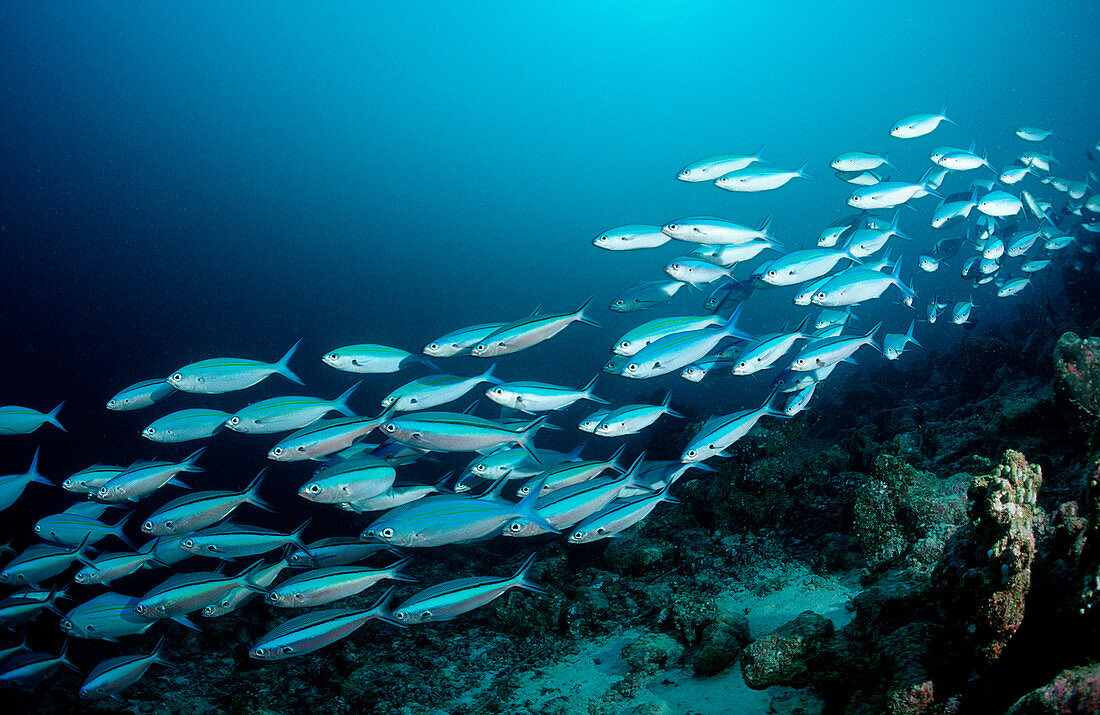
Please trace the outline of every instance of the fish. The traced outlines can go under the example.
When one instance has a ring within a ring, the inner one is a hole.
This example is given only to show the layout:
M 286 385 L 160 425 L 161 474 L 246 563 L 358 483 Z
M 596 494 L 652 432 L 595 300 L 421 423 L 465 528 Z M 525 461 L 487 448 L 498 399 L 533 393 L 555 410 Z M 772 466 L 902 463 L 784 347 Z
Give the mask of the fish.
M 521 485 L 517 491 L 517 496 L 523 497 L 530 493 L 537 488 L 541 488 L 541 494 L 545 495 L 553 491 L 591 480 L 609 469 L 622 473 L 626 471 L 620 466 L 618 461 L 627 447 L 623 444 L 606 460 L 596 460 L 569 462 L 558 465 L 543 472 Z
M 690 438 L 681 455 L 680 462 L 686 464 L 700 462 L 714 456 L 725 456 L 725 450 L 745 436 L 764 416 L 783 417 L 784 413 L 773 408 L 771 404 L 775 394 L 774 390 L 760 407 L 718 417 L 713 417 L 703 424 L 695 434 Z
M 142 381 L 131 385 L 116 393 L 106 404 L 107 409 L 114 411 L 127 411 L 145 408 L 161 401 L 177 391 L 175 387 L 165 379 L 161 378 Z
M 731 369 L 736 361 L 732 358 L 724 357 L 715 354 L 706 356 L 687 366 L 681 371 L 680 376 L 685 379 L 697 383 L 702 381 L 709 374 L 715 370 L 719 370 L 727 368 Z
M 902 232 L 899 227 L 900 211 L 895 211 L 891 223 L 883 227 L 870 227 L 857 229 L 851 235 L 843 250 L 851 257 L 856 260 L 868 257 L 876 253 L 884 247 L 890 238 L 896 237 L 911 241 L 909 236 Z
M 297 430 L 281 440 L 267 452 L 267 457 L 275 461 L 286 462 L 309 460 L 319 460 L 331 454 L 345 450 L 376 429 L 384 421 L 394 414 L 393 407 L 387 407 L 378 417 L 343 417 L 331 419 L 321 419 Z
M 662 226 L 662 232 L 675 239 L 688 242 L 711 245 L 740 245 L 760 240 L 773 240 L 770 231 L 772 216 L 766 217 L 756 229 L 745 226 L 720 218 L 697 216 L 683 218 Z
M 88 544 L 82 542 L 74 547 L 43 544 L 33 544 L 9 561 L 0 572 L 0 583 L 11 585 L 36 584 L 65 572 L 75 561 L 90 565 L 85 553 Z
M 717 245 L 701 244 L 692 251 L 691 255 L 700 257 L 716 265 L 729 268 L 739 263 L 753 259 L 765 250 L 783 251 L 783 246 L 773 239 L 760 239 L 741 244 L 723 244 Z
M 942 203 L 933 213 L 931 224 L 932 228 L 939 229 L 947 228 L 964 220 L 969 217 L 971 212 L 978 205 L 977 190 L 975 187 L 968 198 L 961 200 L 948 200 Z
M 142 546 L 142 550 L 149 549 L 158 563 L 168 566 L 175 565 L 196 555 L 181 548 L 180 543 L 190 535 L 185 533 L 159 537 Z
M 109 502 L 136 501 L 149 495 L 169 483 L 185 486 L 175 478 L 181 473 L 200 473 L 206 470 L 195 464 L 206 448 L 200 448 L 178 463 L 159 461 L 136 463 L 103 485 L 96 493 L 98 499 Z
M 140 616 L 161 619 L 185 616 L 217 602 L 232 590 L 241 587 L 264 593 L 264 589 L 254 584 L 251 579 L 264 563 L 259 561 L 234 576 L 226 576 L 217 572 L 203 572 L 177 573 L 150 590 L 134 605 L 134 613 Z
M 848 205 L 858 209 L 868 210 L 884 208 L 891 208 L 901 205 L 914 198 L 919 190 L 924 190 L 927 194 L 936 195 L 929 182 L 933 172 L 929 169 L 919 182 L 914 183 L 891 181 L 885 181 L 874 185 L 862 187 L 853 192 L 847 201 Z
M 1021 265 L 1020 270 L 1025 273 L 1031 273 L 1039 271 L 1051 265 L 1051 260 L 1032 260 Z
M 801 389 L 796 391 L 790 392 L 788 397 L 784 404 L 782 411 L 786 417 L 793 417 L 807 408 L 808 403 L 812 398 L 821 380 L 815 380 Z
M 911 324 L 906 334 L 899 334 L 887 333 L 883 340 L 882 352 L 885 357 L 890 360 L 895 360 L 899 358 L 908 344 L 912 344 L 923 349 L 923 347 L 914 337 L 913 333 L 915 325 L 915 321 L 911 321 Z
M 64 400 L 48 413 L 43 413 L 28 407 L 9 405 L 0 407 L 0 435 L 8 435 L 29 434 L 35 431 L 45 424 L 51 424 L 64 432 L 68 432 L 58 419 L 58 414 L 66 402 Z
M 38 471 L 38 466 L 40 447 L 36 447 L 30 466 L 26 473 L 0 476 L 0 511 L 10 508 L 22 495 L 28 485 L 33 483 L 51 486 L 55 486 L 53 482 L 42 475 Z
M 391 408 L 395 411 L 426 410 L 459 399 L 479 384 L 485 382 L 498 385 L 503 381 L 493 375 L 496 364 L 494 363 L 482 374 L 471 376 L 459 376 L 442 374 L 418 378 L 390 392 L 381 402 L 383 408 Z
M 509 444 L 517 444 L 526 450 L 538 462 L 531 440 L 545 420 L 544 416 L 517 430 L 486 419 L 462 413 L 436 412 L 428 411 L 395 416 L 382 424 L 381 430 L 388 437 L 411 446 L 446 452 L 476 451 L 481 452 Z
M 156 420 L 143 429 L 142 436 L 152 441 L 160 443 L 177 443 L 210 437 L 225 427 L 226 421 L 233 416 L 229 413 L 215 409 L 191 408 L 171 413 Z
M 837 178 L 847 183 L 860 186 L 869 186 L 884 182 L 884 176 L 873 171 L 835 171 L 834 174 Z
M 846 325 L 850 320 L 854 319 L 850 307 L 841 309 L 823 308 L 814 323 L 813 328 L 817 330 Z
M 740 306 L 732 314 L 724 326 L 673 334 L 659 339 L 635 354 L 621 372 L 623 376 L 634 379 L 643 379 L 678 371 L 713 351 L 715 347 L 725 339 L 733 338 L 745 340 L 753 337 L 738 328 L 736 324 L 741 312 Z
M 933 256 L 923 254 L 919 256 L 918 265 L 919 267 L 926 272 L 936 272 L 940 266 L 940 261 Z
M 725 268 L 701 257 L 689 256 L 681 256 L 669 262 L 664 269 L 667 274 L 674 279 L 691 285 L 695 287 L 712 283 L 719 280 L 732 278 L 732 269 Z
M 394 608 L 392 617 L 400 623 L 411 624 L 451 620 L 491 602 L 513 588 L 518 588 L 545 595 L 548 591 L 530 580 L 535 558 L 533 554 L 527 558 L 516 572 L 511 577 L 471 577 L 449 580 L 418 592 Z
M 74 582 L 83 585 L 109 585 L 114 580 L 127 576 L 144 568 L 153 568 L 160 565 L 151 549 L 146 551 L 101 554 L 74 575 Z
M 653 281 L 633 286 L 614 298 L 608 307 L 615 312 L 631 312 L 650 308 L 668 301 L 682 288 L 687 284 L 681 281 Z
M 506 323 L 498 322 L 494 323 L 478 324 L 447 333 L 428 344 L 422 349 L 423 353 L 432 357 L 452 357 L 460 355 L 468 355 L 476 345 L 486 339 L 490 335 L 504 327 Z
M 238 492 L 219 490 L 203 491 L 185 495 L 169 502 L 155 510 L 141 525 L 141 532 L 156 536 L 165 536 L 181 533 L 195 532 L 213 525 L 225 518 L 243 504 L 249 504 L 265 511 L 274 512 L 275 508 L 259 495 L 266 470 L 261 470 L 243 491 Z
M 975 307 L 972 299 L 955 303 L 951 310 L 950 318 L 952 323 L 960 325 L 969 322 L 969 318 L 972 310 Z
M 721 155 L 709 156 L 687 165 L 677 174 L 677 179 L 687 182 L 695 182 L 712 181 L 726 174 L 743 169 L 754 163 L 764 163 L 761 157 L 763 145 L 750 155 Z
M 1009 185 L 1016 184 L 1032 172 L 1029 166 L 1018 167 L 1014 166 L 1010 166 L 1005 168 L 998 176 L 998 181 L 1004 184 Z
M 852 151 L 840 154 L 831 161 L 830 166 L 837 171 L 852 172 L 862 172 L 878 168 L 884 165 L 899 170 L 889 159 L 889 154 L 883 155 L 858 151 Z
M 376 619 L 399 626 L 404 625 L 391 617 L 385 607 L 392 593 L 392 588 L 384 593 L 371 607 L 363 609 L 349 609 L 339 608 L 314 611 L 288 620 L 255 641 L 249 649 L 249 658 L 265 661 L 274 661 L 311 653 L 350 635 L 369 621 Z
M 605 416 L 610 413 L 610 409 L 602 409 L 592 413 L 578 423 L 578 429 L 585 432 L 592 433 Z
M 415 364 L 421 364 L 433 370 L 439 370 L 434 364 L 424 356 L 412 353 L 399 348 L 376 344 L 356 344 L 337 348 L 327 353 L 321 358 L 324 363 L 338 370 L 354 373 L 369 373 L 374 374 L 398 372 Z
M 494 357 L 521 351 L 551 338 L 573 323 L 577 322 L 599 328 L 601 324 L 585 316 L 585 311 L 592 299 L 588 298 L 577 310 L 570 313 L 555 314 L 546 316 L 534 316 L 510 323 L 497 331 L 473 348 L 472 355 L 483 358 Z
M 979 200 L 976 206 L 977 210 L 988 216 L 999 217 L 1016 216 L 1023 208 L 1021 200 L 1015 196 L 1004 191 L 997 190 L 986 194 Z
M 67 635 L 79 638 L 114 641 L 123 636 L 141 634 L 147 631 L 157 620 L 137 615 L 134 610 L 139 598 L 108 591 L 74 607 L 60 619 L 60 629 Z
M 589 543 L 614 536 L 636 524 L 647 516 L 661 502 L 678 504 L 680 502 L 668 495 L 672 482 L 654 494 L 640 496 L 618 503 L 613 503 L 589 517 L 574 527 L 566 542 L 572 544 Z
M 43 517 L 36 522 L 34 529 L 36 535 L 51 543 L 68 546 L 84 543 L 92 545 L 109 536 L 113 536 L 131 548 L 136 548 L 124 532 L 124 528 L 129 519 L 133 516 L 133 512 L 128 513 L 113 525 L 103 524 L 93 516 L 79 513 L 65 512 Z
M 862 336 L 842 336 L 819 340 L 809 344 L 800 351 L 789 368 L 799 372 L 817 370 L 850 358 L 861 347 L 865 345 L 874 345 L 873 338 L 881 325 L 879 322 L 867 333 Z
M 863 218 L 862 214 L 856 214 L 839 218 L 830 223 L 821 233 L 817 242 L 818 247 L 827 248 L 832 247 L 836 245 L 849 234 L 855 230 L 861 225 Z
M 114 465 L 96 464 L 78 471 L 63 481 L 61 486 L 67 491 L 86 494 L 96 492 L 99 488 L 125 471 L 127 467 Z
M 367 541 L 381 542 L 394 546 L 422 548 L 474 541 L 498 534 L 504 525 L 517 518 L 523 518 L 555 534 L 558 530 L 537 512 L 537 501 L 541 490 L 540 486 L 514 504 L 496 497 L 493 490 L 480 497 L 453 495 L 441 495 L 425 498 L 386 513 L 375 520 L 361 533 L 360 538 Z
M 939 166 L 954 171 L 968 171 L 983 167 L 987 168 L 995 173 L 998 173 L 989 162 L 986 156 L 979 156 L 971 150 L 957 150 L 941 155 L 936 162 Z
M 386 579 L 414 583 L 416 579 L 399 572 L 414 559 L 410 555 L 382 569 L 358 566 L 333 566 L 314 569 L 293 577 L 270 589 L 265 596 L 265 601 L 272 606 L 297 608 L 323 605 L 355 595 Z
M 593 245 L 606 250 L 621 251 L 660 247 L 669 241 L 671 237 L 661 231 L 659 226 L 634 224 L 618 227 L 602 232 L 592 241 Z
M 1006 282 L 997 292 L 997 297 L 1008 297 L 1016 294 L 1023 290 L 1026 286 L 1030 284 L 1030 279 L 1026 278 L 1018 278 Z
M 648 345 L 663 337 L 676 333 L 697 330 L 720 325 L 724 322 L 720 317 L 713 315 L 704 316 L 677 316 L 654 319 L 632 329 L 623 335 L 616 343 L 612 350 L 618 355 L 629 357 L 634 355 Z
M 586 385 L 578 390 L 550 384 L 530 381 L 500 383 L 485 391 L 486 397 L 502 406 L 530 413 L 558 410 L 563 409 L 581 400 L 586 400 L 600 404 L 610 404 L 608 401 L 593 394 L 594 385 L 599 376 L 594 376 Z
M 954 125 L 958 123 L 947 116 L 947 104 L 945 103 L 938 114 L 924 114 L 920 113 L 905 116 L 894 123 L 889 132 L 891 136 L 904 139 L 914 138 L 926 135 L 933 131 L 943 122 Z
M 819 248 L 795 251 L 782 256 L 772 261 L 760 279 L 765 283 L 776 286 L 787 286 L 817 279 L 833 270 L 842 261 L 859 261 L 847 246 L 844 250 L 823 249 Z
M 261 527 L 229 523 L 223 523 L 184 536 L 179 542 L 179 548 L 192 554 L 230 561 L 243 557 L 258 555 L 286 546 L 293 546 L 303 549 L 307 549 L 301 537 L 311 520 L 307 518 L 298 528 L 288 534 Z
M 266 434 L 297 430 L 312 424 L 331 411 L 335 411 L 349 417 L 356 416 L 348 404 L 348 400 L 362 382 L 356 382 L 333 400 L 304 396 L 283 396 L 266 399 L 251 404 L 239 410 L 226 421 L 226 425 L 234 431 L 249 434 Z
M 1073 236 L 1065 235 L 1058 235 L 1052 237 L 1044 243 L 1044 249 L 1048 251 L 1054 251 L 1061 250 L 1069 246 L 1076 240 Z
M 246 389 L 253 386 L 274 374 L 278 374 L 300 385 L 304 384 L 298 376 L 290 370 L 288 363 L 300 344 L 300 339 L 274 364 L 250 359 L 225 357 L 208 359 L 189 364 L 173 372 L 166 380 L 176 389 L 185 392 L 205 394 L 220 394 Z
M 56 605 L 56 600 L 69 597 L 64 589 L 58 590 L 56 585 L 49 591 L 44 593 L 40 591 L 23 591 L 17 592 L 0 600 L 0 625 L 12 630 L 19 626 L 34 622 L 43 612 L 47 611 L 61 615 Z
M 381 495 L 393 486 L 396 476 L 396 471 L 392 465 L 377 457 L 366 455 L 342 463 L 314 475 L 312 479 L 301 487 L 298 492 L 299 496 L 313 502 L 331 504 L 360 501 Z
M 94 700 L 106 697 L 117 697 L 118 693 L 140 680 L 152 665 L 157 664 L 172 667 L 176 667 L 159 657 L 166 637 L 162 636 L 153 651 L 146 655 L 127 655 L 109 658 L 102 661 L 91 671 L 77 692 L 82 699 Z
M 357 563 L 380 553 L 394 551 L 388 545 L 365 542 L 355 537 L 327 537 L 308 544 L 306 550 L 293 548 L 287 557 L 289 564 L 295 567 L 318 567 L 339 566 Z
M 672 417 L 684 419 L 684 415 L 670 407 L 671 391 L 668 391 L 661 405 L 633 404 L 614 409 L 602 420 L 595 430 L 595 434 L 605 437 L 614 437 L 635 434 L 656 422 L 662 416 L 667 414 Z
M 218 602 L 205 606 L 201 611 L 202 616 L 210 618 L 219 617 L 225 615 L 241 608 L 260 594 L 255 589 L 239 587 L 225 594 Z M 256 571 L 251 580 L 253 585 L 263 589 L 269 588 L 283 570 L 290 566 L 288 560 L 284 558 L 269 565 L 264 565 Z
M 896 263 L 891 275 L 864 267 L 836 277 L 822 285 L 811 299 L 813 304 L 825 307 L 839 307 L 857 304 L 879 297 L 892 285 L 897 287 L 910 305 L 916 296 L 912 289 L 903 283 L 900 278 L 901 260 Z
M 1045 129 L 1029 126 L 1023 126 L 1016 130 L 1016 135 L 1023 140 L 1034 142 L 1039 142 L 1053 136 L 1057 136 L 1052 129 Z
M 68 639 L 63 644 L 59 655 L 55 657 L 46 653 L 34 652 L 15 655 L 0 666 L 0 687 L 13 687 L 23 690 L 32 690 L 44 681 L 50 678 L 59 667 L 63 666 L 79 673 L 79 669 L 67 658 L 68 644 Z
M 717 187 L 727 191 L 738 192 L 759 192 L 773 190 L 781 187 L 796 178 L 813 179 L 805 170 L 809 163 L 808 159 L 796 168 L 792 170 L 786 170 L 764 166 L 751 166 L 725 174 L 713 182 Z
M 739 359 L 732 369 L 732 374 L 740 376 L 748 375 L 770 367 L 793 347 L 797 341 L 809 339 L 811 335 L 808 331 L 812 320 L 811 316 L 806 316 L 796 331 L 781 333 L 775 333 L 764 336 L 749 343 L 740 354 Z

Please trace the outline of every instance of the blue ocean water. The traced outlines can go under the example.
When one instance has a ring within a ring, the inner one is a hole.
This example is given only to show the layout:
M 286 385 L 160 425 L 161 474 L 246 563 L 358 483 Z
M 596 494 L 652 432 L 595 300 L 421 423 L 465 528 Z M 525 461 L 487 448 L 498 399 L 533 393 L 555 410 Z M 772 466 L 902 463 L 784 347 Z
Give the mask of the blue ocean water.
M 203 358 L 227 354 L 274 360 L 302 337 L 296 368 L 312 394 L 334 398 L 351 382 L 318 359 L 332 347 L 365 341 L 415 351 L 441 333 L 468 324 L 516 319 L 540 305 L 552 313 L 572 310 L 590 297 L 602 329 L 574 325 L 552 341 L 501 362 L 501 376 L 581 386 L 600 370 L 612 340 L 650 313 L 618 315 L 602 308 L 633 283 L 664 278 L 661 267 L 683 247 L 624 253 L 599 252 L 590 242 L 601 230 L 629 223 L 661 224 L 686 215 L 714 215 L 754 226 L 771 214 L 776 237 L 790 248 L 812 248 L 823 225 L 851 211 L 843 203 L 853 188 L 834 179 L 827 163 L 842 150 L 889 152 L 901 179 L 917 180 L 934 146 L 976 144 L 1000 168 L 1030 146 L 1014 137 L 1017 126 L 1053 127 L 1061 137 L 1052 146 L 1066 176 L 1085 176 L 1097 131 L 1100 8 L 1091 3 L 931 2 L 913 4 L 654 2 L 416 3 L 3 3 L 0 7 L 0 99 L 3 109 L 0 233 L 2 267 L 0 401 L 48 410 L 63 399 L 66 434 L 45 430 L 0 446 L 0 469 L 22 471 L 40 442 L 45 474 L 65 474 L 95 462 L 185 456 L 191 445 L 156 446 L 139 437 L 149 413 L 107 413 L 102 405 L 117 389 Z M 674 180 L 682 165 L 711 153 L 748 153 L 762 144 L 768 161 L 790 169 L 808 160 L 813 181 L 798 180 L 772 193 L 734 194 Z M 648 385 L 604 375 L 596 392 L 617 402 L 661 397 L 669 387 L 700 416 L 758 405 L 771 378 L 690 386 L 674 376 Z M 889 300 L 862 312 L 859 326 L 903 333 L 933 293 L 964 301 L 972 294 L 954 262 L 940 274 L 915 276 L 921 301 L 914 313 Z M 211 449 L 218 487 L 239 488 L 264 464 L 263 452 L 244 436 L 230 435 Z M 1063 289 L 1048 272 L 1013 303 L 976 290 L 978 330 L 1015 317 L 1018 303 L 1038 305 Z M 765 290 L 747 303 L 743 327 L 763 333 L 805 313 Z M 891 138 L 886 129 L 903 114 L 937 111 L 944 101 L 957 124 L 911 142 Z M 901 210 L 902 225 L 917 241 L 901 246 L 906 280 L 913 280 L 917 254 L 939 235 L 927 228 L 928 197 L 918 213 Z M 379 399 L 409 378 L 405 374 L 369 376 L 356 398 L 359 413 L 375 414 Z M 244 398 L 232 394 L 205 401 L 175 396 L 168 405 L 237 409 Z M 918 335 L 931 349 L 949 346 L 961 334 L 956 325 Z M 248 395 L 248 401 L 286 392 L 291 385 L 276 376 Z M 702 295 L 685 290 L 672 301 L 677 313 L 695 312 Z M 272 496 L 296 523 L 301 512 L 287 481 L 286 494 Z M 461 357 L 445 367 L 469 375 L 486 363 Z M 574 437 L 553 434 L 546 443 L 568 449 Z M 945 191 L 963 191 L 967 182 L 951 177 Z

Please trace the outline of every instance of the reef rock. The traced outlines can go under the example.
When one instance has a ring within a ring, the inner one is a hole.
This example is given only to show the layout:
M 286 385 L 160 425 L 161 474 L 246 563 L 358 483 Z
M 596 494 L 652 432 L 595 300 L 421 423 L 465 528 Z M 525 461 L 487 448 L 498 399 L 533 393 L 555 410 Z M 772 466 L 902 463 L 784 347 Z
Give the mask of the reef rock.
M 742 653 L 742 671 L 745 683 L 751 688 L 759 690 L 778 685 L 801 687 L 806 685 L 813 666 L 813 662 L 822 652 L 824 644 L 833 637 L 834 627 L 831 621 L 812 611 L 805 611 L 793 620 L 781 626 L 772 633 L 750 643 Z
M 969 522 L 960 527 L 946 543 L 943 555 L 932 574 L 945 614 L 945 621 L 955 628 L 952 651 L 959 657 L 978 665 L 994 663 L 1022 623 L 1031 581 L 1031 566 L 1035 556 L 1035 524 L 1038 508 L 1035 503 L 1043 480 L 1039 468 L 1029 465 L 1022 454 L 1008 449 L 1001 465 L 985 476 L 976 478 L 969 491 Z
M 1054 385 L 1056 395 L 1064 402 L 1076 409 L 1084 411 L 1093 423 L 1100 414 L 1100 338 L 1092 337 L 1083 339 L 1072 332 L 1066 332 L 1059 338 L 1054 351 L 1054 359 L 1056 374 Z
M 1100 665 L 1090 665 L 1063 671 L 1050 682 L 1026 695 L 1015 703 L 1008 711 L 1008 715 L 1084 715 L 1100 712 Z

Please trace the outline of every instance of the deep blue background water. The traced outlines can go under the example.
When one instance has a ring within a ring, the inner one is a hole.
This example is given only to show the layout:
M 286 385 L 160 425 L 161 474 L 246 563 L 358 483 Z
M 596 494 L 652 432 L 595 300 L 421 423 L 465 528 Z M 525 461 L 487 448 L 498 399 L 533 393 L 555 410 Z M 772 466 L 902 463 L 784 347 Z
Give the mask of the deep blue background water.
M 467 324 L 519 317 L 541 302 L 551 311 L 571 310 L 592 294 L 606 331 L 579 325 L 527 354 L 502 360 L 501 375 L 582 385 L 601 364 L 616 335 L 653 314 L 612 315 L 603 306 L 632 283 L 658 279 L 675 246 L 633 254 L 600 252 L 589 243 L 600 230 L 626 223 L 662 223 L 685 215 L 714 214 L 753 225 L 773 213 L 776 236 L 793 248 L 812 245 L 824 224 L 845 213 L 850 187 L 832 178 L 827 162 L 841 150 L 889 151 L 908 179 L 923 174 L 931 147 L 977 141 L 999 167 L 1029 146 L 1012 135 L 1019 124 L 1053 125 L 1063 138 L 1053 145 L 1069 176 L 1084 176 L 1084 149 L 1097 139 L 1099 9 L 1095 4 L 1010 2 L 883 4 L 676 2 L 565 2 L 538 8 L 522 3 L 191 3 L 181 9 L 157 3 L 5 3 L 0 8 L 0 162 L 0 218 L 3 356 L 0 401 L 48 409 L 64 398 L 70 437 L 49 432 L 4 442 L 2 466 L 22 471 L 34 442 L 45 441 L 44 470 L 66 471 L 96 461 L 184 455 L 191 445 L 158 448 L 137 436 L 154 411 L 115 415 L 101 406 L 116 389 L 205 357 L 232 355 L 275 360 L 296 338 L 305 337 L 296 368 L 314 394 L 336 396 L 352 379 L 320 364 L 319 355 L 340 344 L 381 341 L 414 350 L 443 332 Z M 799 181 L 767 194 L 737 195 L 673 180 L 680 166 L 707 154 L 750 151 L 762 143 L 770 162 L 792 168 L 808 158 L 818 182 Z M 945 99 L 959 125 L 907 143 L 887 136 L 888 126 L 905 113 L 937 110 Z M 674 376 L 653 385 L 602 377 L 600 394 L 622 400 L 675 384 L 680 399 L 714 399 L 716 387 L 688 385 Z M 746 313 L 748 328 L 778 330 L 777 317 L 797 318 L 787 293 L 756 296 Z M 159 412 L 202 403 L 230 408 L 289 389 L 275 378 L 252 392 L 210 400 L 178 395 Z M 365 414 L 409 374 L 369 377 L 355 404 Z M 722 384 L 721 400 L 743 408 L 771 376 Z M 901 217 L 905 228 L 928 244 L 931 197 Z M 887 303 L 871 307 L 861 326 L 885 317 L 902 333 L 910 315 Z M 700 297 L 683 292 L 665 312 L 695 312 Z M 483 369 L 484 363 L 470 359 L 446 365 L 456 373 Z M 272 439 L 246 446 L 260 460 Z M 967 297 L 970 288 L 954 280 L 955 299 Z

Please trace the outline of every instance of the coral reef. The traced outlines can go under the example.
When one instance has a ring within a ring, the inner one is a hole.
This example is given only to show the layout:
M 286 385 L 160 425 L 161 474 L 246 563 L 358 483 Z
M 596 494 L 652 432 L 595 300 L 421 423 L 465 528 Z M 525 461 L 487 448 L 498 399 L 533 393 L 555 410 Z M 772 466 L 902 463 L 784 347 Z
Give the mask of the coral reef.
M 834 634 L 834 627 L 831 621 L 812 611 L 806 611 L 769 634 L 750 643 L 742 652 L 742 672 L 746 683 L 750 688 L 761 689 L 779 685 L 800 687 L 806 684 L 815 661 L 823 651 L 823 644 Z

